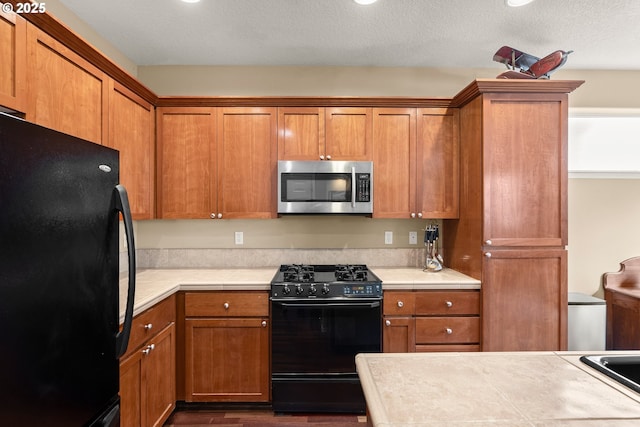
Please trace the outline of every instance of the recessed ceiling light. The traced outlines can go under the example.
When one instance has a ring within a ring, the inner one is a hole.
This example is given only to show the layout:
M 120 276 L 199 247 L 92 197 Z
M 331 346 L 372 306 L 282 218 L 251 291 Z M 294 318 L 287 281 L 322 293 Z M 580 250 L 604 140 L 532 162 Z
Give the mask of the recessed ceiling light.
M 369 5 L 374 3 L 378 0 L 354 0 L 357 4 L 364 5 Z
M 183 2 L 188 3 L 197 3 L 201 1 L 199 0 L 182 0 Z
M 535 0 L 505 0 L 506 4 L 511 7 L 518 7 L 523 6 L 530 3 L 534 1 Z

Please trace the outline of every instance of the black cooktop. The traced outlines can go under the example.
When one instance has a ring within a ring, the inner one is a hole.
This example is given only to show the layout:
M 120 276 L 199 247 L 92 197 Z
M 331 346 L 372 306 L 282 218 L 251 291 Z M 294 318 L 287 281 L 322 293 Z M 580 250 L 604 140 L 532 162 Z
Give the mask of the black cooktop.
M 291 265 L 282 265 L 277 272 L 271 283 L 271 298 L 313 298 L 372 297 L 380 298 L 382 294 L 382 281 L 363 264 L 321 265 L 305 265 L 293 264 Z
M 282 283 L 286 282 L 293 283 L 323 283 L 346 282 L 379 282 L 380 280 L 374 273 L 370 271 L 366 265 L 360 264 L 322 265 L 290 264 L 281 266 L 271 283 Z

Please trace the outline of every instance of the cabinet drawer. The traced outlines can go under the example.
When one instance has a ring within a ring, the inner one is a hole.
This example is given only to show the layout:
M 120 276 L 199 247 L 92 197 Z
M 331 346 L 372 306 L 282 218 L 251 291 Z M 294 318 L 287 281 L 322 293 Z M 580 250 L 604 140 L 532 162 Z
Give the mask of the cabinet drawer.
M 414 312 L 414 298 L 415 294 L 411 292 L 396 292 L 394 291 L 390 292 L 384 292 L 383 303 L 383 314 L 386 316 L 411 316 Z
M 478 315 L 480 311 L 480 299 L 478 291 L 457 291 L 435 292 L 428 291 L 426 292 L 420 292 L 415 294 L 415 315 Z
M 257 292 L 239 291 L 233 291 L 229 292 L 187 292 L 185 295 L 185 317 L 256 317 L 269 315 L 269 296 L 268 292 L 256 291 Z
M 165 327 L 176 320 L 176 310 L 175 295 L 172 295 L 161 302 L 146 310 L 133 319 L 132 327 L 127 352 L 128 354 L 134 351 L 150 338 L 154 336 L 165 328 Z
M 479 317 L 427 317 L 425 318 L 416 318 L 416 324 L 415 328 L 416 334 L 416 344 L 442 344 L 465 343 L 479 343 L 480 328 Z

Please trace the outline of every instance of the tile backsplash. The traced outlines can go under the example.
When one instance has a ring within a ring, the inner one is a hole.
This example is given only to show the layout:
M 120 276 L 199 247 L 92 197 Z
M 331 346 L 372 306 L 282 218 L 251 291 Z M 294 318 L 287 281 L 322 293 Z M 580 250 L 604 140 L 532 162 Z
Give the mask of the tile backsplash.
M 190 268 L 248 268 L 273 267 L 283 264 L 337 264 L 356 263 L 382 267 L 423 267 L 426 249 L 422 248 L 364 249 L 242 249 L 137 249 L 136 268 L 156 268 L 161 269 Z M 127 271 L 128 267 L 126 253 L 122 252 L 120 261 L 121 271 Z

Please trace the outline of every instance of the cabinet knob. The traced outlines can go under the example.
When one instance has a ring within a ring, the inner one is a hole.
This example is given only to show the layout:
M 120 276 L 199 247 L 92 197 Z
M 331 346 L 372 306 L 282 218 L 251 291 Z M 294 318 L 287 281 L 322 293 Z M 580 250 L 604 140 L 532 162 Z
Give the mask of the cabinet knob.
M 217 216 L 218 219 L 221 219 L 223 215 L 221 214 L 223 213 L 218 213 Z
M 266 327 L 267 325 L 267 321 L 265 320 L 264 319 L 261 323 L 262 327 Z
M 154 351 L 155 345 L 153 344 L 151 344 L 146 347 L 146 348 L 142 350 L 142 352 L 144 355 L 148 355 L 153 349 Z
M 416 216 L 416 214 L 412 212 L 411 215 L 410 213 L 411 218 L 415 218 Z
M 386 326 L 391 326 L 391 322 L 390 320 L 386 320 L 385 323 Z
M 325 158 L 325 156 L 323 155 L 318 156 L 320 157 L 320 160 L 324 160 Z
M 418 218 L 422 218 L 423 216 L 423 215 L 421 212 L 417 214 Z
M 211 213 L 210 216 L 211 219 L 216 219 L 216 215 L 215 213 Z
M 489 239 L 485 241 L 485 244 L 488 245 L 492 245 L 492 240 Z
M 144 325 L 144 329 L 147 331 L 152 329 L 153 327 L 152 323 L 149 323 Z
M 453 305 L 454 304 L 450 301 L 446 301 L 446 303 L 445 301 L 446 307 L 451 308 Z
M 224 309 L 227 310 L 228 310 L 230 306 L 228 302 L 225 302 L 223 305 Z
M 451 335 L 453 332 L 454 331 L 450 328 L 446 328 L 445 331 L 447 335 Z
M 331 155 L 327 155 L 326 158 L 327 160 L 331 160 Z
M 397 304 L 398 307 L 401 308 L 405 305 L 404 304 L 403 301 L 398 301 Z
M 491 258 L 492 255 L 491 252 L 486 252 L 485 255 L 485 257 L 490 258 Z

